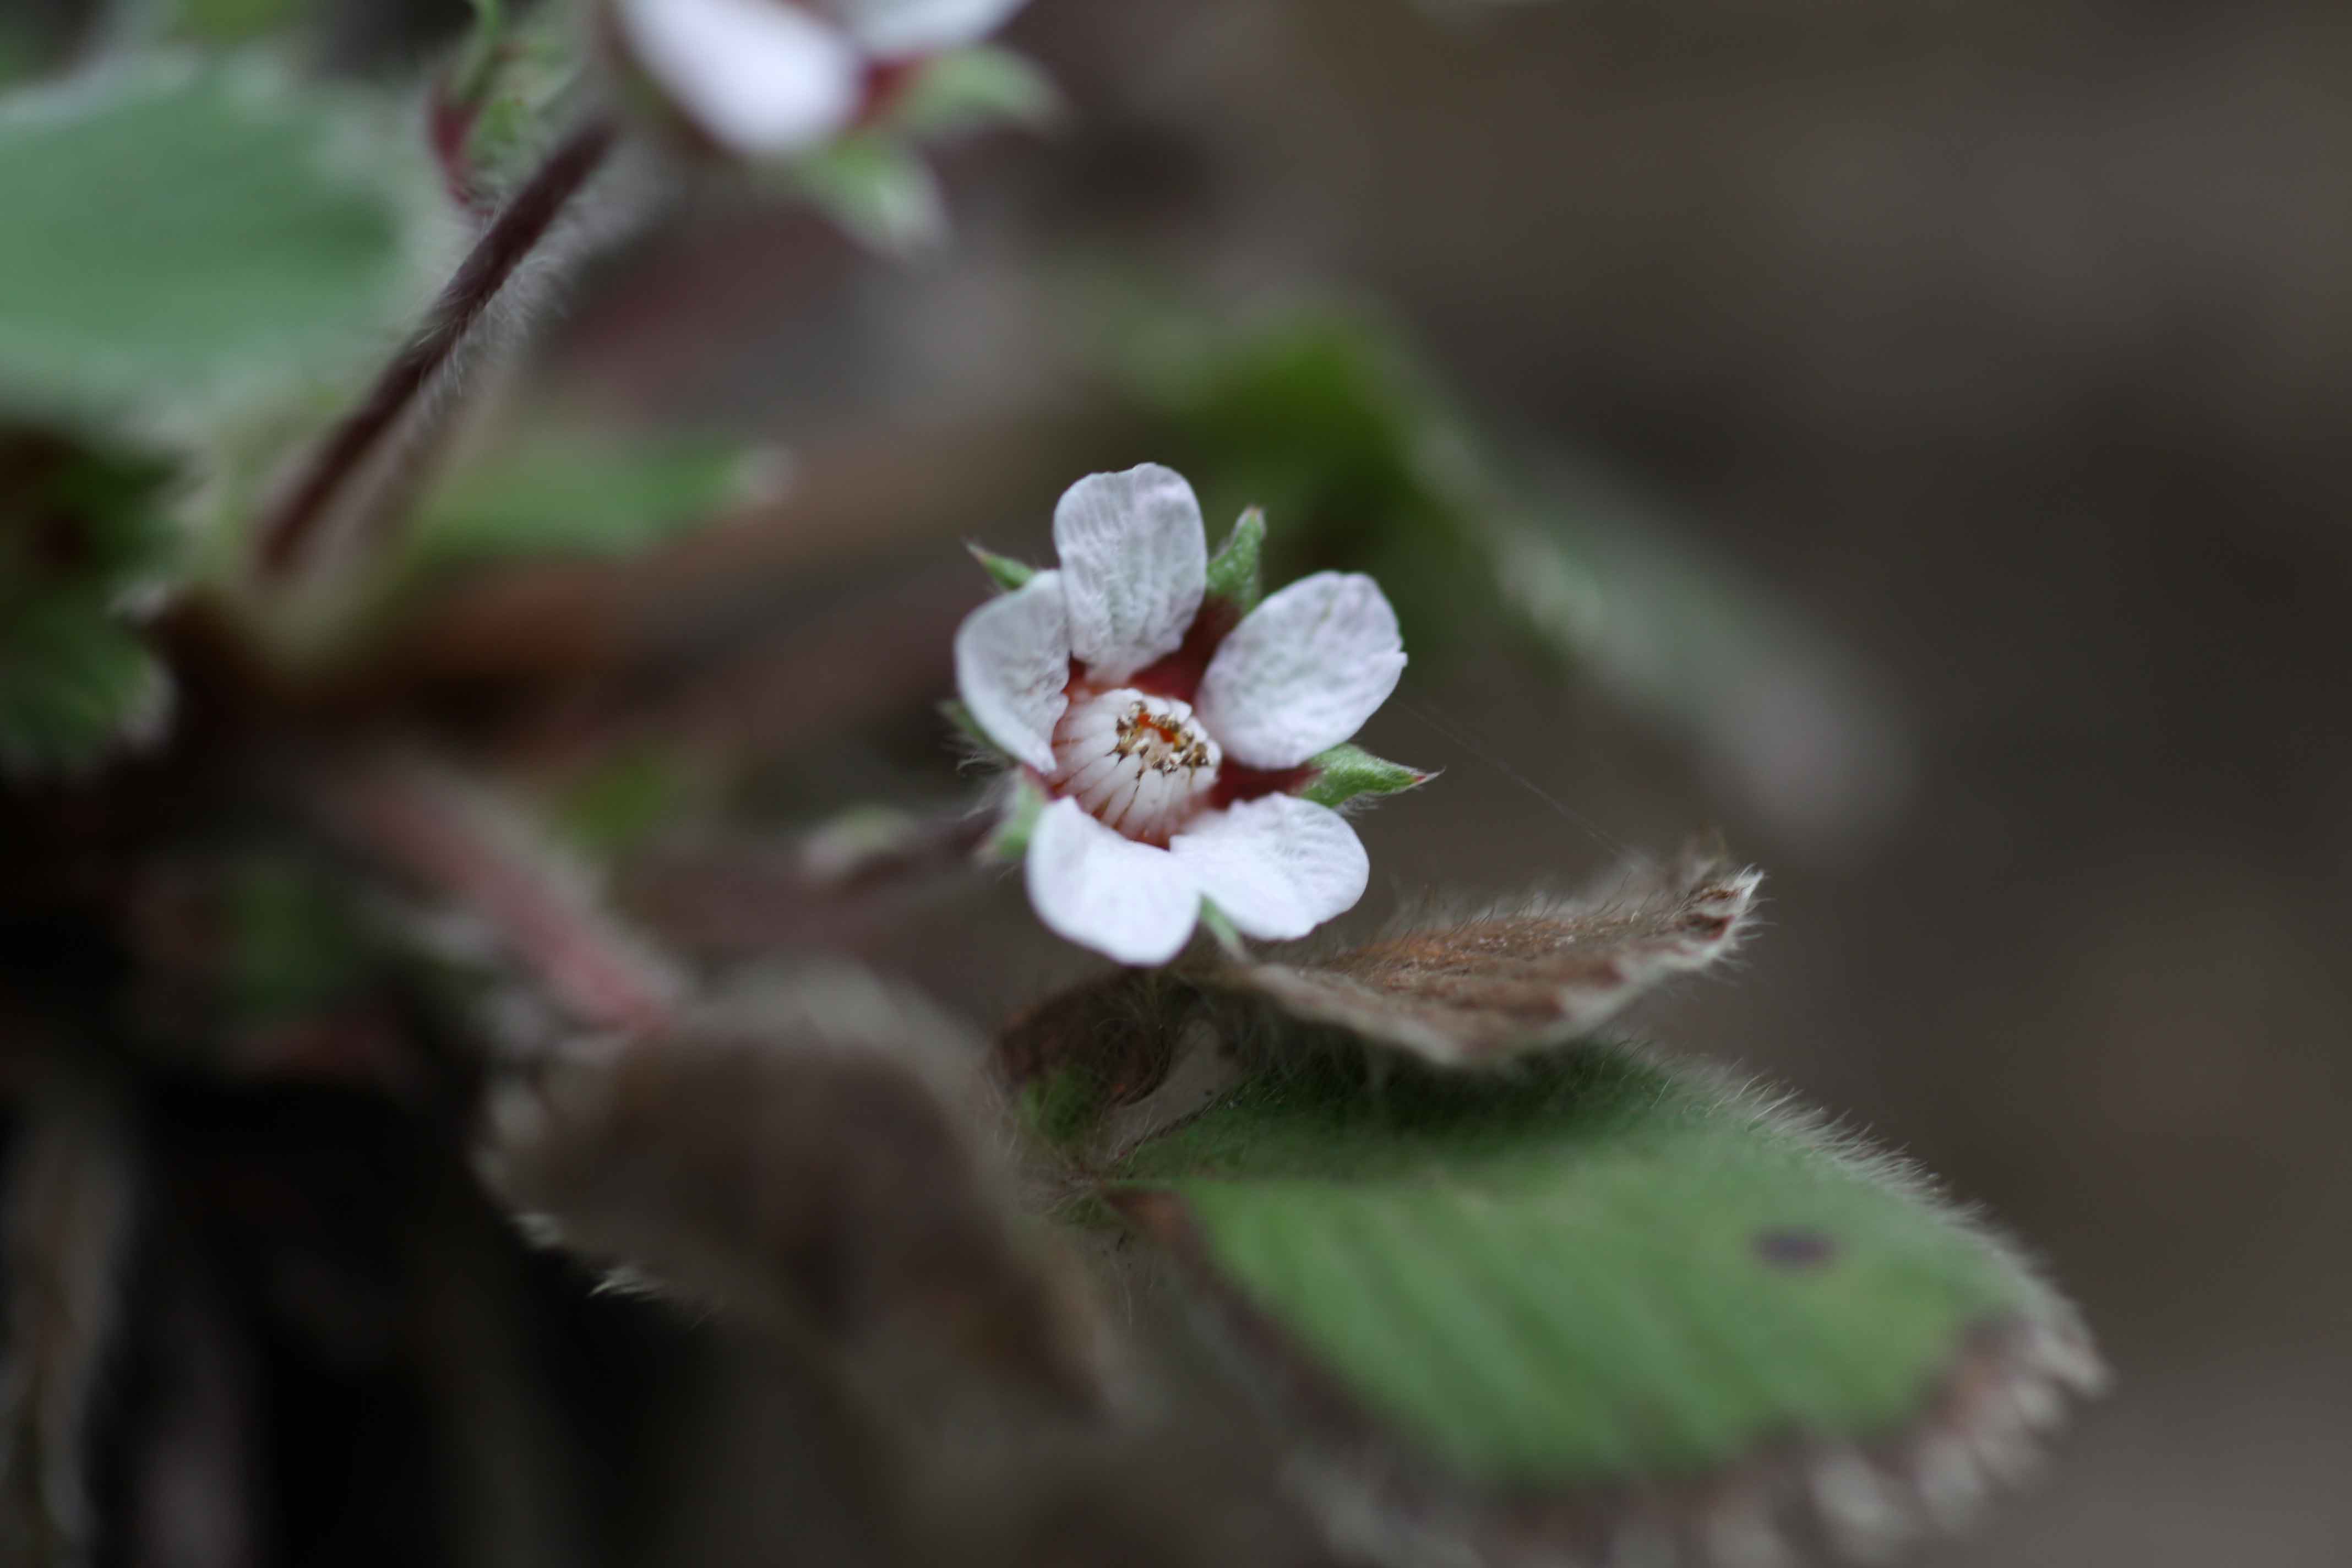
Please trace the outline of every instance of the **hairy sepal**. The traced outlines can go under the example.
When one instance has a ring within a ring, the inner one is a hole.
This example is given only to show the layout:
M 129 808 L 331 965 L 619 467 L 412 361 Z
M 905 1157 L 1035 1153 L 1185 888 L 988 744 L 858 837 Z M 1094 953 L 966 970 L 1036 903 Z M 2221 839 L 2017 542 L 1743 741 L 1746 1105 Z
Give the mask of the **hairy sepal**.
M 1235 621 L 1248 614 L 1263 597 L 1262 560 L 1266 531 L 1264 509 L 1254 507 L 1241 514 L 1230 534 L 1208 563 L 1205 598 L 1224 602 Z
M 1306 765 L 1311 772 L 1307 784 L 1297 792 L 1306 800 L 1334 808 L 1342 808 L 1365 797 L 1399 794 L 1420 786 L 1434 777 L 1434 773 L 1379 758 L 1350 743 L 1342 743 L 1315 756 Z

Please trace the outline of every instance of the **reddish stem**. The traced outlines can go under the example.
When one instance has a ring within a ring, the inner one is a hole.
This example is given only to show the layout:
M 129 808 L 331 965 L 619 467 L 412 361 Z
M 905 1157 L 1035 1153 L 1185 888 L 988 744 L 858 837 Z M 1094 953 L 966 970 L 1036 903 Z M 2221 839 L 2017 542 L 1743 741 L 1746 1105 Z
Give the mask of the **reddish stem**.
M 615 125 L 598 118 L 577 128 L 560 142 L 484 234 L 443 290 L 422 329 L 384 368 L 369 395 L 341 422 L 259 529 L 258 564 L 265 578 L 283 579 L 303 562 L 337 500 L 401 425 L 403 416 L 454 358 L 505 285 L 547 236 L 564 207 L 603 164 L 617 139 Z

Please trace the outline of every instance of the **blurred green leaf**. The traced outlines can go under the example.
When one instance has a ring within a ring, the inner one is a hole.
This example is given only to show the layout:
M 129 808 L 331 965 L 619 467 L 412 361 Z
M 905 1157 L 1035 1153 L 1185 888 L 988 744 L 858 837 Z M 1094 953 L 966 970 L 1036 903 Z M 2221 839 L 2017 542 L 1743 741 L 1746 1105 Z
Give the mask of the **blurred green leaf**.
M 405 290 L 400 217 L 391 170 L 402 165 L 344 101 L 319 97 L 260 68 L 149 63 L 12 97 L 0 111 L 0 405 L 76 422 L 119 417 L 185 424 L 196 405 L 280 389 L 376 351 Z
M 755 500 L 774 481 L 776 456 L 727 438 L 678 436 L 607 435 L 561 429 L 525 437 L 445 474 L 422 501 L 410 531 L 410 568 L 431 569 L 505 558 L 555 554 L 603 556 L 630 553 L 720 518 Z
M 1261 503 L 1284 524 L 1270 543 L 1275 580 L 1339 565 L 1373 574 L 1396 607 L 1416 660 L 1434 660 L 1503 626 L 1633 709 L 1675 729 L 1790 837 L 1820 842 L 1866 830 L 1894 810 L 1907 782 L 1911 741 L 1892 702 L 1867 668 L 1832 637 L 1693 542 L 1657 508 L 1595 478 L 1572 454 L 1547 454 L 1539 486 L 1507 475 L 1396 335 L 1367 314 L 1329 308 L 1300 310 L 1238 329 L 1222 329 L 1182 312 L 1146 313 L 1129 345 L 1132 383 L 1162 426 L 1157 446 L 1194 479 L 1210 509 Z
M 170 36 L 213 47 L 246 43 L 288 28 L 303 18 L 308 8 L 301 0 L 168 0 Z
M 1779 1105 L 1619 1049 L 1592 1047 L 1496 1078 L 1391 1069 L 1376 1077 L 1335 1060 L 1261 1078 L 1135 1151 L 1105 1194 L 1142 1229 L 1188 1260 L 1197 1284 L 1271 1328 L 1255 1342 L 1312 1383 L 1334 1386 L 1393 1443 L 1470 1483 L 1522 1497 L 1569 1488 L 1624 1490 L 1721 1469 L 1789 1445 L 1885 1442 L 1939 1417 L 1950 1384 L 1988 1336 L 2024 1333 L 2081 1387 L 2098 1375 L 2071 1310 L 2008 1251 L 1937 1201 L 1913 1173 Z
M 176 557 L 179 539 L 161 507 L 173 469 L 158 458 L 122 447 L 101 447 L 47 430 L 0 426 L 0 766 L 13 773 L 80 769 L 92 764 L 117 742 L 151 733 L 163 715 L 169 685 L 136 634 L 124 624 L 124 605 L 163 583 Z
M 257 1022 L 292 1016 L 322 1005 L 356 986 L 365 974 L 370 960 L 365 936 L 354 916 L 350 889 L 315 866 L 290 858 L 257 857 L 237 865 L 224 879 L 230 944 L 226 979 L 228 1001 L 245 1022 Z
M 82 770 L 93 765 L 116 746 L 151 737 L 161 726 L 170 698 L 169 679 L 138 635 L 121 622 L 104 598 L 86 592 L 57 593 L 9 607 L 0 624 L 0 770 L 20 773 Z
M 703 782 L 687 759 L 655 749 L 640 749 L 600 757 L 563 787 L 546 805 L 551 826 L 567 841 L 599 857 L 615 857 L 645 847 L 666 827 L 675 827 L 706 792 Z

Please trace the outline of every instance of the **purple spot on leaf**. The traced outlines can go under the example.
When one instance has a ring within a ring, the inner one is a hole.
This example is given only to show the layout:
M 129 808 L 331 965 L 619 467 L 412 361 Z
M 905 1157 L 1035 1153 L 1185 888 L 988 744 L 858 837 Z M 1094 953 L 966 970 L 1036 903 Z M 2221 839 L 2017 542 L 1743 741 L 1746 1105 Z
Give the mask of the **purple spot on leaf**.
M 1756 1234 L 1753 1244 L 1759 1258 L 1769 1267 L 1800 1269 L 1820 1268 L 1831 1262 L 1838 1252 L 1835 1238 L 1818 1229 L 1803 1226 L 1783 1226 L 1762 1229 Z

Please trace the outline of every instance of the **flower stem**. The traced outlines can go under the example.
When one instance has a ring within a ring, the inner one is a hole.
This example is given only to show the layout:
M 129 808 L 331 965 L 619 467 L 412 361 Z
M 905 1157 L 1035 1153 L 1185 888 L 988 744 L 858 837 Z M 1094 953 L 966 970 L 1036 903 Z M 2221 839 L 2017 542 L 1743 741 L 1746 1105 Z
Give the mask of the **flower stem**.
M 491 302 L 551 230 L 565 207 L 604 163 L 618 138 L 615 123 L 600 116 L 575 128 L 555 148 L 495 219 L 444 289 L 422 328 L 385 367 L 366 398 L 343 417 L 258 529 L 258 565 L 264 578 L 281 581 L 299 567 L 315 547 L 323 523 L 373 458 L 402 427 L 404 416 L 469 341 Z

